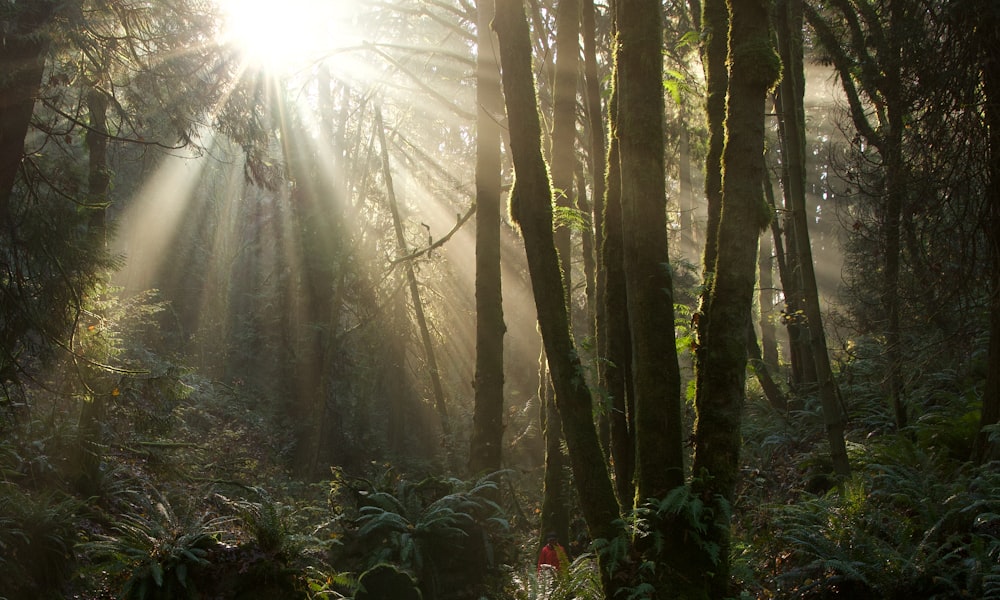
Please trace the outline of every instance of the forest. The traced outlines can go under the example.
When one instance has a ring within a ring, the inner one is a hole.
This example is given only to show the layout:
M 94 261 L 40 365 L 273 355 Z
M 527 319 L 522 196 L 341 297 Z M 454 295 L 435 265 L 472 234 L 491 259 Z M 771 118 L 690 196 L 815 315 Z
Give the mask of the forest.
M 0 0 L 0 600 L 312 600 L 963 599 L 1000 597 L 1000 2 L 989 0 Z

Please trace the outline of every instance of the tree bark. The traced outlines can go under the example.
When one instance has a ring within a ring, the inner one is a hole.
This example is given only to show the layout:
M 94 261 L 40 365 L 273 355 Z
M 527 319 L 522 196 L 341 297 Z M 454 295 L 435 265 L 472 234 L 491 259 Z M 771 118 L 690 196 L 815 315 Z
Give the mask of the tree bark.
M 785 300 L 783 320 L 788 335 L 789 357 L 791 368 L 791 381 L 793 389 L 799 390 L 816 384 L 815 364 L 808 342 L 808 328 L 805 322 L 803 303 L 804 293 L 794 225 L 792 215 L 794 205 L 792 185 L 793 172 L 803 173 L 803 169 L 794 169 L 791 164 L 801 162 L 790 154 L 787 142 L 786 114 L 780 93 L 774 95 L 775 108 L 778 115 L 778 141 L 783 158 L 780 169 L 785 212 L 783 218 L 773 224 L 773 237 L 777 251 L 780 277 Z M 773 192 L 769 186 L 766 190 L 770 203 L 774 207 Z M 777 29 L 782 29 L 779 22 Z
M 674 336 L 673 288 L 669 266 L 664 169 L 664 113 L 662 79 L 662 24 L 661 4 L 656 0 L 634 0 L 619 3 L 617 10 L 618 37 L 615 62 L 618 94 L 617 131 L 621 177 L 623 252 L 632 345 L 636 451 L 636 502 L 663 497 L 672 489 L 683 484 L 684 476 L 679 369 Z
M 99 89 L 93 88 L 86 93 L 86 105 L 90 122 L 86 138 L 88 150 L 88 188 L 87 201 L 91 212 L 88 225 L 90 242 L 102 249 L 107 243 L 106 210 L 110 185 L 107 162 L 108 135 L 107 120 L 108 98 Z M 102 430 L 107 408 L 107 396 L 105 390 L 91 390 L 89 397 L 82 405 L 78 423 L 78 433 L 80 441 L 80 467 L 78 483 L 82 492 L 92 494 L 97 492 L 100 476 L 100 466 L 103 459 L 103 447 Z
M 562 448 L 563 433 L 561 420 L 556 405 L 555 393 L 543 348 L 539 357 L 539 381 L 538 394 L 540 410 L 540 424 L 545 444 L 542 498 L 539 539 L 553 531 L 563 543 L 567 543 L 569 534 L 569 502 L 564 480 L 565 461 Z
M 635 459 L 634 394 L 630 374 L 632 370 L 631 337 L 624 267 L 621 192 L 621 169 L 618 138 L 614 133 L 618 126 L 618 87 L 613 85 L 608 105 L 609 130 L 606 191 L 599 246 L 605 283 L 605 324 L 597 334 L 604 337 L 605 353 L 599 364 L 605 386 L 603 390 L 609 415 L 610 451 L 613 462 L 615 488 L 623 511 L 630 511 L 634 505 L 635 487 L 634 483 Z M 617 10 L 617 2 L 611 4 L 612 16 Z
M 5 24 L 5 31 L 0 44 L 0 111 L 0 233 L 13 236 L 13 225 L 10 204 L 11 194 L 23 156 L 24 143 L 34 109 L 35 100 L 39 92 L 44 72 L 45 62 L 50 40 L 44 28 L 53 18 L 60 3 L 53 0 L 35 0 L 17 4 L 6 9 L 15 13 L 11 23 Z
M 612 540 L 624 535 L 616 500 L 592 417 L 592 399 L 582 375 L 582 367 L 570 332 L 565 291 L 562 287 L 559 259 L 554 246 L 552 222 L 552 192 L 541 150 L 541 130 L 531 67 L 531 50 L 528 27 L 521 0 L 498 0 L 494 26 L 499 37 L 503 87 L 509 123 L 511 151 L 517 181 L 511 197 L 511 215 L 522 231 L 541 333 L 551 373 L 582 510 L 592 539 Z M 599 561 L 606 596 L 613 597 L 621 583 L 614 577 L 608 559 L 602 556 Z
M 759 278 L 759 288 L 758 299 L 760 314 L 759 324 L 761 331 L 760 344 L 763 363 L 772 374 L 778 372 L 779 362 L 775 324 L 773 319 L 774 297 L 774 240 L 769 231 L 761 238 L 758 262 Z M 772 205 L 768 203 L 772 223 L 777 219 Z M 770 184 L 765 170 L 764 187 Z
M 569 211 L 574 207 L 573 186 L 575 160 L 577 79 L 579 59 L 579 33 L 580 27 L 579 0 L 558 0 L 556 8 L 555 55 L 553 86 L 553 111 L 550 156 L 552 184 L 556 208 L 561 211 Z M 568 537 L 569 508 L 563 484 L 563 459 L 562 448 L 563 430 L 555 394 L 549 392 L 543 396 L 543 432 L 545 439 L 545 483 L 543 491 L 542 522 L 543 532 L 554 531 L 564 543 Z M 562 287 L 566 292 L 567 313 L 571 328 L 573 309 L 572 243 L 570 226 L 564 217 L 555 221 L 554 242 L 560 265 Z
M 703 557 L 710 598 L 730 597 L 729 574 L 730 508 L 733 504 L 739 464 L 741 412 L 745 394 L 747 332 L 751 322 L 759 234 L 769 221 L 769 212 L 762 196 L 763 173 L 764 110 L 767 94 L 780 75 L 780 61 L 771 43 L 768 0 L 730 0 L 730 29 L 728 54 L 729 76 L 723 157 L 722 203 L 717 235 L 716 262 L 703 324 L 701 376 L 696 398 L 697 420 L 695 435 L 694 490 L 701 498 L 709 498 L 713 517 L 705 536 L 719 547 L 718 561 L 714 563 L 708 555 Z
M 601 86 L 598 71 L 596 41 L 596 11 L 593 0 L 581 0 L 581 31 L 583 43 L 584 77 L 584 104 L 586 108 L 587 130 L 589 137 L 588 164 L 591 177 L 591 204 L 588 214 L 592 217 L 589 230 L 593 260 L 593 291 L 588 296 L 591 302 L 596 355 L 598 362 L 606 356 L 606 345 L 600 330 L 606 320 L 605 291 L 605 280 L 600 253 L 600 243 L 603 226 L 606 185 L 606 140 L 601 99 Z M 604 384 L 602 369 L 598 365 L 597 374 L 597 387 L 603 390 Z M 602 423 L 607 423 L 607 411 L 598 411 Z M 582 184 L 578 189 L 583 190 Z
M 495 12 L 494 0 L 479 0 L 477 23 L 478 40 L 477 67 L 477 86 L 476 239 L 476 347 L 475 402 L 470 449 L 469 469 L 472 474 L 498 470 L 502 462 L 504 384 L 503 363 L 503 338 L 506 330 L 502 302 L 500 245 L 501 147 L 500 119 L 503 110 L 495 36 L 489 26 Z
M 804 295 L 803 302 L 809 332 L 810 348 L 816 372 L 833 469 L 836 475 L 846 479 L 851 471 L 845 444 L 845 416 L 829 358 L 811 249 L 805 201 L 804 179 L 805 149 L 805 121 L 803 105 L 804 85 L 804 73 L 802 69 L 802 42 L 797 33 L 801 31 L 802 0 L 787 0 L 788 19 L 778 29 L 778 37 L 783 57 L 787 56 L 784 77 L 780 89 L 785 117 L 786 146 L 789 155 L 798 161 L 801 172 L 791 174 L 792 217 Z

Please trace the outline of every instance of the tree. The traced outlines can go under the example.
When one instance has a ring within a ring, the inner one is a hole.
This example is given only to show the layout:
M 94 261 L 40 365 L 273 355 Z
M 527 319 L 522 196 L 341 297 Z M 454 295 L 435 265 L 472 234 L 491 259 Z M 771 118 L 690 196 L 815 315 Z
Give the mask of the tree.
M 850 470 L 844 438 L 844 415 L 827 348 L 812 255 L 805 201 L 805 119 L 803 107 L 804 82 L 801 35 L 801 13 L 799 0 L 789 0 L 778 7 L 778 38 L 785 69 L 780 88 L 783 110 L 784 140 L 787 153 L 789 175 L 788 184 L 796 246 L 794 250 L 801 277 L 802 298 L 810 341 L 810 353 L 814 362 L 834 471 L 841 478 L 849 477 Z
M 973 451 L 973 458 L 981 463 L 1000 459 L 1000 437 L 995 430 L 1000 420 L 1000 60 L 994 51 L 1000 41 L 1000 11 L 996 5 L 982 2 L 968 2 L 955 8 L 959 16 L 956 20 L 964 39 L 971 43 L 972 56 L 976 58 L 980 66 L 988 142 L 986 189 L 986 237 L 991 267 L 988 308 L 990 317 L 989 326 L 989 344 L 987 358 L 987 377 L 983 393 L 980 424 Z M 970 28 L 974 34 L 966 36 L 966 28 Z
M 40 0 L 32 3 L 5 3 L 0 12 L 6 25 L 4 40 L 0 47 L 0 70 L 5 74 L 0 83 L 0 223 L 6 236 L 12 226 L 11 218 L 10 197 L 23 156 L 24 142 L 38 93 L 41 87 L 47 51 L 52 40 L 45 29 L 51 22 L 59 7 L 59 3 L 54 0 Z
M 499 469 L 501 465 L 503 429 L 503 340 L 505 329 L 502 304 L 500 247 L 501 133 L 499 124 L 503 110 L 494 32 L 489 27 L 495 13 L 495 1 L 479 0 L 478 5 L 477 34 L 476 207 L 476 343 L 475 402 L 469 464 L 471 473 Z
M 553 242 L 552 189 L 541 151 L 541 130 L 531 68 L 531 50 L 528 27 L 521 0 L 499 0 L 494 27 L 498 35 L 505 102 L 510 128 L 510 144 L 516 179 L 510 202 L 511 217 L 521 227 L 543 342 L 555 389 L 557 406 L 561 416 L 572 468 L 584 515 L 592 539 L 614 540 L 623 534 L 618 507 L 592 417 L 592 399 L 582 374 L 582 366 L 569 329 L 566 293 L 563 288 L 558 255 Z M 608 597 L 613 597 L 616 586 L 621 585 L 610 576 L 610 566 L 601 558 L 602 577 Z
M 758 236 L 770 219 L 762 196 L 763 180 L 764 107 L 766 96 L 781 74 L 781 63 L 771 43 L 768 2 L 760 0 L 732 0 L 729 4 L 728 81 L 726 101 L 725 140 L 722 156 L 722 190 L 718 229 L 713 237 L 717 246 L 705 253 L 716 256 L 702 318 L 698 370 L 696 443 L 693 467 L 695 493 L 706 499 L 711 515 L 706 535 L 718 549 L 718 556 L 700 555 L 708 582 L 709 597 L 717 598 L 729 596 L 729 518 L 734 497 L 739 465 L 741 412 L 745 393 L 746 345 L 755 283 Z
M 618 39 L 615 49 L 616 85 L 618 96 L 616 136 L 619 146 L 623 243 L 623 259 L 632 345 L 632 373 L 635 397 L 636 491 L 638 502 L 661 498 L 684 481 L 683 449 L 680 395 L 680 377 L 673 332 L 674 323 L 673 292 L 668 253 L 664 172 L 661 9 L 658 1 L 619 3 L 616 15 Z
M 605 410 L 608 415 L 609 453 L 613 460 L 616 491 L 623 510 L 632 509 L 635 501 L 635 414 L 633 381 L 630 375 L 632 371 L 631 337 L 624 270 L 619 266 L 623 264 L 624 233 L 621 197 L 622 191 L 620 148 L 615 132 L 619 115 L 617 86 L 612 86 L 607 107 L 609 137 L 608 141 L 605 195 L 600 219 L 596 217 L 599 256 L 598 273 L 603 275 L 603 300 L 600 304 L 596 326 L 599 349 L 603 347 L 603 354 L 598 356 L 599 381 L 603 381 L 603 392 L 607 397 Z M 616 14 L 618 3 L 614 1 L 611 6 L 613 40 L 617 35 Z
M 552 119 L 550 159 L 551 176 L 557 214 L 555 221 L 554 242 L 559 257 L 563 288 L 566 292 L 567 312 L 572 324 L 573 252 L 569 213 L 576 207 L 573 186 L 575 164 L 577 88 L 579 62 L 580 0 L 558 0 L 556 11 L 556 29 Z M 542 426 L 545 439 L 545 474 L 541 521 L 541 535 L 554 530 L 564 543 L 568 542 L 569 524 L 569 510 L 563 476 L 562 423 L 553 394 L 544 394 L 542 406 Z

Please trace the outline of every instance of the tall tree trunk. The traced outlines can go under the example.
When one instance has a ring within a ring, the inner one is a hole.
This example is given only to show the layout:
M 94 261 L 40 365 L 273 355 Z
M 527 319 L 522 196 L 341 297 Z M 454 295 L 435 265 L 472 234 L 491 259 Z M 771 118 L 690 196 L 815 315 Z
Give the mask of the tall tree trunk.
M 702 6 L 701 20 L 703 45 L 702 50 L 702 61 L 705 74 L 707 91 L 705 109 L 709 136 L 705 172 L 705 194 L 707 205 L 706 237 L 703 260 L 703 282 L 707 289 L 710 285 L 718 247 L 717 238 L 722 196 L 722 157 L 724 142 L 724 120 L 726 112 L 726 95 L 728 86 L 727 55 L 727 46 L 729 27 L 729 16 L 726 0 L 706 0 Z
M 540 411 L 540 424 L 545 445 L 542 499 L 540 521 L 539 542 L 544 543 L 543 537 L 553 531 L 563 544 L 568 543 L 570 518 L 568 496 L 564 483 L 564 472 L 566 463 L 562 449 L 563 436 L 561 419 L 557 408 L 554 388 L 543 348 L 539 357 L 539 383 L 538 392 Z
M 584 99 L 589 137 L 589 169 L 592 179 L 591 228 L 594 254 L 593 327 L 596 361 L 596 385 L 599 390 L 607 390 L 604 365 L 607 357 L 607 331 L 606 280 L 604 264 L 601 254 L 604 224 L 606 156 L 606 144 L 597 61 L 596 38 L 596 12 L 593 0 L 581 0 L 581 33 L 583 41 L 584 75 Z M 606 406 L 597 412 L 601 441 L 606 453 L 611 457 L 609 412 Z
M 609 415 L 610 447 L 618 498 L 624 512 L 630 511 L 634 505 L 635 487 L 634 477 L 635 459 L 634 395 L 631 376 L 632 359 L 627 296 L 624 272 L 621 190 L 621 167 L 618 138 L 613 133 L 609 136 L 606 193 L 602 222 L 603 230 L 599 233 L 600 253 L 605 280 L 605 301 L 604 306 L 606 321 L 603 331 L 606 353 L 598 365 L 602 371 Z M 618 86 L 613 86 L 608 104 L 609 132 L 614 132 L 618 125 Z M 612 2 L 612 15 L 616 12 L 617 2 Z
M 617 10 L 618 42 L 615 47 L 616 85 L 618 92 L 618 121 L 616 130 L 619 146 L 624 263 L 632 344 L 632 372 L 635 395 L 636 479 L 637 502 L 666 497 L 667 492 L 684 483 L 683 450 L 679 369 L 674 338 L 673 288 L 669 266 L 664 168 L 664 114 L 662 80 L 662 21 L 661 6 L 659 0 L 633 0 L 619 3 Z
M 579 0 L 559 0 L 556 9 L 556 51 L 553 88 L 553 112 L 550 157 L 552 183 L 556 208 L 562 212 L 573 209 L 573 185 L 575 160 L 577 79 L 579 60 L 579 33 L 580 29 Z M 543 532 L 554 531 L 565 544 L 568 540 L 569 507 L 563 487 L 562 425 L 554 394 L 544 395 L 543 428 L 546 448 L 545 463 L 545 480 L 542 515 Z M 566 292 L 567 312 L 572 327 L 572 245 L 570 225 L 564 217 L 555 221 L 554 242 L 560 264 L 563 288 Z
M 550 167 L 556 207 L 562 211 L 570 211 L 574 206 L 573 186 L 575 162 L 577 78 L 579 67 L 579 47 L 580 15 L 579 0 L 558 0 L 556 15 L 556 60 L 553 96 L 554 102 L 550 158 Z M 565 219 L 556 219 L 555 241 L 562 269 L 563 285 L 567 292 L 571 312 L 572 269 L 570 228 Z
M 475 402 L 470 449 L 469 469 L 473 474 L 501 468 L 502 456 L 504 385 L 503 362 L 503 338 L 506 330 L 502 308 L 500 247 L 501 143 L 500 120 L 503 109 L 494 33 L 489 26 L 495 11 L 494 0 L 478 0 L 477 31 L 478 35 L 477 78 L 476 247 L 476 347 Z
M 705 0 L 701 7 L 700 19 L 702 45 L 701 49 L 702 63 L 706 80 L 705 114 L 709 137 L 706 157 L 704 190 L 707 213 L 705 233 L 705 243 L 702 260 L 702 290 L 694 325 L 698 342 L 695 346 L 695 369 L 696 389 L 702 389 L 702 379 L 705 375 L 699 367 L 705 360 L 704 356 L 705 316 L 712 284 L 718 248 L 718 224 L 721 211 L 722 189 L 722 157 L 725 134 L 724 127 L 728 81 L 727 61 L 729 26 L 729 14 L 726 0 Z
M 768 223 L 770 215 L 762 196 L 763 177 L 764 110 L 767 94 L 780 75 L 780 61 L 771 44 L 768 0 L 730 0 L 730 28 L 728 54 L 729 77 L 723 158 L 724 172 L 715 266 L 703 326 L 701 376 L 696 398 L 697 419 L 694 470 L 696 477 L 694 488 L 701 498 L 712 498 L 713 520 L 707 531 L 708 539 L 719 547 L 717 562 L 704 556 L 710 598 L 729 597 L 729 549 L 730 533 L 729 508 L 733 503 L 739 463 L 741 414 L 745 393 L 747 332 L 751 322 L 759 234 Z
M 582 510 L 592 539 L 614 540 L 625 534 L 611 482 L 592 417 L 592 398 L 584 380 L 579 376 L 582 366 L 570 332 L 565 291 L 562 287 L 559 260 L 553 241 L 552 192 L 541 150 L 541 129 L 531 67 L 531 50 L 528 27 L 521 0 L 498 0 L 494 26 L 499 37 L 503 87 L 509 123 L 511 151 L 517 181 L 511 196 L 511 215 L 522 231 L 532 287 L 543 341 L 547 357 Z M 613 597 L 623 583 L 614 576 L 608 557 L 601 555 L 599 561 L 606 596 Z
M 778 135 L 783 159 L 780 169 L 785 212 L 785 216 L 771 226 L 773 230 L 779 230 L 772 235 L 777 251 L 780 277 L 785 301 L 784 322 L 788 336 L 789 360 L 791 367 L 791 381 L 793 389 L 801 389 L 805 386 L 813 386 L 817 381 L 815 365 L 808 341 L 808 327 L 805 321 L 803 303 L 804 293 L 794 225 L 791 215 L 796 202 L 793 197 L 793 186 L 804 191 L 804 180 L 793 184 L 792 177 L 804 177 L 804 169 L 801 165 L 801 160 L 792 156 L 788 144 L 787 124 L 792 112 L 786 112 L 780 93 L 774 95 L 775 108 L 778 115 Z M 773 191 L 768 184 L 766 191 L 770 204 L 774 207 Z M 779 86 L 779 91 L 787 84 L 784 80 Z M 778 21 L 778 31 L 782 27 Z
M 806 211 L 804 181 L 805 147 L 805 121 L 803 105 L 804 85 L 801 35 L 802 25 L 802 0 L 787 0 L 786 11 L 779 11 L 777 33 L 785 68 L 780 90 L 785 118 L 785 141 L 790 163 L 796 162 L 799 172 L 793 172 L 790 177 L 793 225 L 797 247 L 795 248 L 801 272 L 804 310 L 809 332 L 810 347 L 815 367 L 834 472 L 845 479 L 850 473 L 845 440 L 845 417 L 829 357 L 823 325 L 808 228 L 808 216 Z
M 903 136 L 904 122 L 900 57 L 905 34 L 903 21 L 905 6 L 902 2 L 890 2 L 889 7 L 889 28 L 886 42 L 891 52 L 885 58 L 884 95 L 887 107 L 888 127 L 884 152 L 886 202 L 884 211 L 883 238 L 885 257 L 881 301 L 886 321 L 886 349 L 888 364 L 886 387 L 894 413 L 897 429 L 901 430 L 906 427 L 908 420 L 905 407 L 902 370 L 903 364 L 900 313 L 902 301 L 899 294 L 901 263 L 901 241 L 902 221 L 908 181 L 903 153 Z
M 86 95 L 86 104 L 90 125 L 85 139 L 88 150 L 88 187 L 87 202 L 91 211 L 88 225 L 90 242 L 103 249 L 107 243 L 106 211 L 110 186 L 107 161 L 108 136 L 107 121 L 108 98 L 98 88 L 91 88 Z M 100 475 L 100 465 L 103 459 L 103 442 L 101 434 L 106 413 L 107 395 L 106 390 L 91 390 L 89 397 L 82 405 L 78 424 L 78 433 L 80 441 L 80 455 L 79 488 L 85 493 L 96 493 Z
M 697 205 L 695 192 L 693 186 L 690 141 L 691 136 L 688 113 L 683 104 L 680 109 L 681 128 L 678 152 L 679 165 L 678 180 L 679 192 L 679 221 L 681 237 L 680 249 L 683 256 L 695 263 L 699 259 L 698 244 L 699 238 L 694 217 Z
M 985 114 L 989 140 L 987 207 L 988 222 L 987 233 L 992 270 L 989 305 L 990 309 L 990 327 L 988 355 L 988 373 L 983 395 L 980 430 L 975 441 L 973 457 L 979 463 L 1000 459 L 1000 442 L 995 431 L 992 436 L 986 428 L 1000 423 L 1000 59 L 995 51 L 1000 38 L 1000 17 L 995 8 L 986 7 L 984 2 L 984 9 L 976 12 L 977 18 L 985 17 L 977 30 L 977 49 L 981 56 Z
M 43 28 L 52 20 L 60 3 L 53 0 L 36 0 L 32 2 L 17 3 L 4 10 L 13 11 L 13 21 L 5 24 L 3 37 L 0 41 L 0 108 L 0 233 L 13 236 L 13 225 L 10 204 L 11 193 L 23 157 L 24 143 L 44 73 L 45 59 L 51 41 Z
M 580 233 L 581 240 L 580 244 L 582 257 L 586 305 L 583 317 L 585 322 L 583 323 L 584 333 L 588 338 L 593 339 L 595 332 L 595 314 L 594 310 L 596 297 L 596 262 L 593 230 L 589 226 L 583 228 Z M 577 209 L 586 220 L 592 213 L 592 206 L 587 194 L 587 181 L 582 162 L 578 163 L 575 170 L 576 196 Z M 594 357 L 588 353 L 588 362 Z
M 445 440 L 446 452 L 450 457 L 453 450 L 450 446 L 451 430 L 448 411 L 433 344 L 423 307 L 412 261 L 407 260 L 404 267 L 408 287 L 418 328 L 420 332 L 434 397 L 434 403 Z M 380 142 L 382 167 L 389 207 L 392 214 L 397 245 L 400 256 L 405 256 L 409 253 L 393 185 L 383 121 L 380 108 L 375 109 L 375 126 Z

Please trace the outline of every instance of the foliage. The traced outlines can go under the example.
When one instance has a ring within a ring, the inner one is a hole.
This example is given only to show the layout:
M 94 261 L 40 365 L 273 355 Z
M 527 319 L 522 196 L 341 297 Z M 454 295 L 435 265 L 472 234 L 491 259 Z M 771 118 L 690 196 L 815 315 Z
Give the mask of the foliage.
M 349 486 L 358 504 L 357 515 L 348 533 L 355 540 L 363 542 L 361 551 L 367 555 L 363 564 L 370 567 L 380 563 L 389 563 L 415 573 L 424 593 L 439 598 L 446 580 L 457 578 L 446 587 L 458 594 L 457 589 L 468 585 L 480 585 L 488 569 L 495 566 L 497 546 L 510 526 L 500 506 L 492 499 L 498 492 L 497 473 L 472 481 L 431 477 L 416 482 L 403 478 L 395 478 L 386 473 L 381 480 L 382 487 L 377 487 L 367 480 L 348 482 L 341 480 L 336 484 Z
M 0 590 L 11 598 L 62 598 L 62 589 L 75 565 L 72 550 L 77 536 L 76 525 L 80 502 L 56 490 L 32 494 L 11 483 L 0 481 Z
M 510 596 L 519 600 L 599 600 L 604 598 L 598 565 L 594 555 L 590 553 L 584 553 L 574 559 L 568 569 L 539 573 L 532 567 L 532 571 L 522 579 L 518 579 L 521 586 Z
M 190 598 L 196 597 L 195 570 L 210 565 L 209 552 L 219 545 L 224 526 L 232 520 L 228 517 L 216 517 L 178 518 L 165 497 L 159 496 L 133 512 L 120 515 L 112 533 L 81 545 L 80 550 L 105 568 L 115 578 L 121 580 L 120 597 L 126 600 Z
M 775 498 L 783 502 L 746 508 L 750 514 L 743 518 L 746 535 L 737 546 L 738 573 L 746 589 L 757 589 L 758 596 L 828 598 L 988 597 L 1000 570 L 1000 503 L 996 495 L 1000 480 L 994 465 L 975 469 L 947 457 L 947 452 L 927 450 L 916 441 L 901 436 L 873 442 L 855 450 L 853 459 L 860 467 L 853 479 L 824 493 L 810 494 L 790 489 Z M 793 503 L 783 499 L 794 493 L 801 494 Z M 760 499 L 761 491 L 745 490 Z
M 420 600 L 422 596 L 420 591 L 412 577 L 406 573 L 389 564 L 378 564 L 363 573 L 358 580 L 358 590 L 355 596 L 355 600 L 378 600 L 384 598 L 392 598 L 402 600 Z

